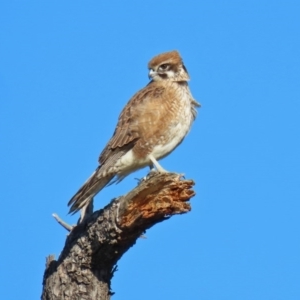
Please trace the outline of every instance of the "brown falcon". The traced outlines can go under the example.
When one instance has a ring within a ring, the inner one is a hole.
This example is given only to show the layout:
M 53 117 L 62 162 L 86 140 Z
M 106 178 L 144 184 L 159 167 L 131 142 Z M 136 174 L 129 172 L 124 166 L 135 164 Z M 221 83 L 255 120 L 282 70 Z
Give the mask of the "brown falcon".
M 116 128 L 112 137 L 102 152 L 99 158 L 99 165 L 95 171 L 78 191 L 71 199 L 67 205 L 71 205 L 70 213 L 74 213 L 81 209 L 85 212 L 85 209 L 97 193 L 113 180 L 120 181 L 129 174 L 141 168 L 154 165 L 159 172 L 166 172 L 157 161 L 166 156 L 178 146 L 187 134 L 196 116 L 196 107 L 200 106 L 192 96 L 188 86 L 189 75 L 183 63 L 182 59 L 177 51 L 171 51 L 159 55 L 154 58 L 148 63 L 150 83 L 133 96 L 124 108 L 119 117 Z

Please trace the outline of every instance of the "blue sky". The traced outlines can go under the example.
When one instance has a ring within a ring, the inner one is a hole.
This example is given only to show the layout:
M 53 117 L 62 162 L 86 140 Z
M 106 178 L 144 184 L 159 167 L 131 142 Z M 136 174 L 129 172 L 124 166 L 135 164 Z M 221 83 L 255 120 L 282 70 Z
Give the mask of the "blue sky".
M 197 194 L 192 200 L 192 212 L 182 216 L 177 216 L 149 230 L 120 261 L 111 286 L 116 293 L 113 299 L 200 299 L 204 300 L 241 299 L 300 299 L 300 226 L 299 222 L 300 202 L 300 71 L 300 3 L 296 1 L 76 1 L 11 1 L 0 3 L 0 167 L 2 215 L 1 220 L 0 274 L 1 282 L 0 298 L 8 300 L 25 299 L 39 299 L 46 256 L 52 254 L 59 255 L 67 234 L 50 215 L 55 212 L 70 223 L 76 223 L 77 216 L 67 216 L 67 202 L 96 167 L 99 154 L 112 134 L 121 109 L 135 92 L 147 84 L 147 63 L 155 54 L 175 49 L 180 51 L 191 77 L 190 87 L 194 96 L 202 105 L 191 132 L 180 147 L 162 162 L 163 168 L 181 173 L 194 180 Z M 144 176 L 148 170 L 140 170 L 117 185 L 108 187 L 97 196 L 95 206 L 99 209 L 113 198 L 129 191 L 137 184 L 134 178 Z

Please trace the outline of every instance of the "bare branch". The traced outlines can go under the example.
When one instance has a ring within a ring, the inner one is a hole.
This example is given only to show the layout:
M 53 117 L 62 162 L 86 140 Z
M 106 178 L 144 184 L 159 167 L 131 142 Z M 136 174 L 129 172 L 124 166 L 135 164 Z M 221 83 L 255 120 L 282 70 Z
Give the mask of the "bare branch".
M 71 231 L 73 228 L 74 227 L 68 224 L 64 221 L 55 213 L 52 214 L 52 215 L 59 224 L 68 231 Z

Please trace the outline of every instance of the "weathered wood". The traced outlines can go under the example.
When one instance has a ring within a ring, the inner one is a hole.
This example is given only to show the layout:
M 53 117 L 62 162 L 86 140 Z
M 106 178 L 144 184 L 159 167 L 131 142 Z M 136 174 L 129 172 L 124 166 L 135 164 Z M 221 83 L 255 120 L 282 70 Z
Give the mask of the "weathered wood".
M 191 180 L 181 180 L 179 174 L 171 173 L 156 174 L 151 175 L 147 180 L 143 180 L 138 186 L 126 195 L 114 200 L 103 209 L 95 212 L 85 221 L 74 228 L 68 236 L 63 250 L 57 261 L 52 255 L 47 258 L 45 274 L 44 273 L 42 300 L 72 300 L 95 299 L 108 300 L 112 294 L 111 289 L 111 279 L 116 268 L 116 263 L 129 248 L 134 245 L 136 241 L 146 230 L 154 225 L 167 219 L 173 215 L 185 213 L 192 209 L 187 201 L 196 194 L 191 188 L 195 183 Z

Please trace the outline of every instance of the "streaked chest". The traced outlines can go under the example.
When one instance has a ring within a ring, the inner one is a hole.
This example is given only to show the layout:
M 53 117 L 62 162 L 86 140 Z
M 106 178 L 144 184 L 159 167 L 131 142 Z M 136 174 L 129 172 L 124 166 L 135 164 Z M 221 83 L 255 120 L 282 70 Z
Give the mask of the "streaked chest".
M 188 86 L 180 86 L 174 95 L 176 98 L 174 99 L 170 99 L 170 103 L 168 105 L 169 114 L 162 123 L 159 132 L 159 136 L 156 136 L 157 140 L 153 149 L 152 155 L 158 159 L 164 157 L 179 145 L 190 130 L 192 123 L 194 119 L 193 112 L 193 105 L 191 99 L 193 99 Z

